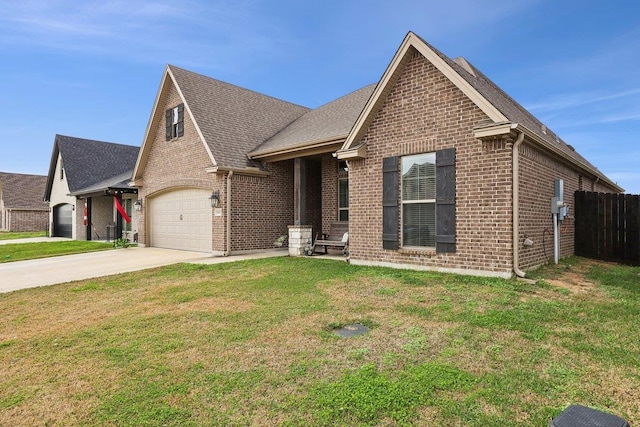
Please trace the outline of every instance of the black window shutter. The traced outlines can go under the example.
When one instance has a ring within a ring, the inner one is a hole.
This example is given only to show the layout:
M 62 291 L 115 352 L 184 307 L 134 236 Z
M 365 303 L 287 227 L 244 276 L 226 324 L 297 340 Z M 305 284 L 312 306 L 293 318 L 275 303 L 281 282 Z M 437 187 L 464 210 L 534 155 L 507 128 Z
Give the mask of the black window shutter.
M 456 234 L 455 225 L 456 221 L 455 200 L 456 195 L 455 172 L 455 148 L 436 151 L 436 252 L 447 253 L 452 253 L 456 252 Z
M 399 158 L 396 156 L 383 159 L 383 235 L 382 237 L 384 249 L 397 250 L 399 247 L 399 183 Z
M 168 142 L 173 137 L 172 132 L 172 109 L 167 109 L 165 113 L 166 123 L 166 133 L 165 137 Z
M 183 136 L 184 132 L 184 104 L 182 103 L 178 105 L 178 122 L 176 126 L 176 136 L 180 137 Z

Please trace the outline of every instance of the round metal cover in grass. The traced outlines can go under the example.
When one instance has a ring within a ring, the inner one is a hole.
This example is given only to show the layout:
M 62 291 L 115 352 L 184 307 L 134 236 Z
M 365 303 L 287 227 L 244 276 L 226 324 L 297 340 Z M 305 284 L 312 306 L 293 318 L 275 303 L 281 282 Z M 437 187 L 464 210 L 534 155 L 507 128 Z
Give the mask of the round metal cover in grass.
M 340 329 L 336 330 L 335 333 L 339 336 L 345 338 L 361 335 L 369 331 L 369 328 L 361 324 L 354 324 L 346 325 Z

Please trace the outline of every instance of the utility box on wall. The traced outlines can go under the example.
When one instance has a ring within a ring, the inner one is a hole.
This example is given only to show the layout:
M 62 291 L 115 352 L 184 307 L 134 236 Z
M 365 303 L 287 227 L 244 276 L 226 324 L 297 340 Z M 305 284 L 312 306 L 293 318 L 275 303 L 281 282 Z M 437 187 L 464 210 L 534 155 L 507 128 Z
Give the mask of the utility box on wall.
M 569 211 L 569 208 L 564 201 L 564 184 L 562 179 L 555 179 L 554 184 L 554 196 L 551 200 L 551 214 L 558 214 L 558 220 L 560 221 L 564 220 Z

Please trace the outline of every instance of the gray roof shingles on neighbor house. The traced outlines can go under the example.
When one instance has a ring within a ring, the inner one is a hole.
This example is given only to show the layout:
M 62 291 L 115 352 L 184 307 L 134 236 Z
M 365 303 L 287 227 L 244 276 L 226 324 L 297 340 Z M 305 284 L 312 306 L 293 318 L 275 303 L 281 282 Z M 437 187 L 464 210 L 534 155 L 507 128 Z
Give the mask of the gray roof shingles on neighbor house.
M 55 170 L 59 153 L 62 158 L 63 166 L 70 193 L 77 194 L 92 188 L 100 183 L 115 184 L 121 183 L 125 179 L 129 179 L 134 168 L 139 152 L 139 147 L 60 135 L 56 134 L 45 195 L 45 200 L 49 200 L 53 176 Z
M 170 65 L 168 67 L 184 97 L 185 101 L 214 157 L 218 167 L 240 169 L 259 166 L 259 164 L 248 159 L 247 154 L 257 146 L 307 112 L 308 108 L 284 101 Z
M 48 203 L 43 201 L 43 195 L 48 177 L 41 175 L 36 175 L 12 173 L 0 172 L 0 187 L 5 208 L 10 209 L 37 210 L 48 210 Z

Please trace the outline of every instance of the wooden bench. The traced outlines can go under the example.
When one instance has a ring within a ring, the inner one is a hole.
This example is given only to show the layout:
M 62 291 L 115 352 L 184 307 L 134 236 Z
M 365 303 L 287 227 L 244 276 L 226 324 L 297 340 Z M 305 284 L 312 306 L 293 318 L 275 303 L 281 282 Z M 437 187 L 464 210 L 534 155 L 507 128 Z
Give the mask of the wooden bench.
M 312 253 L 315 253 L 316 247 L 319 246 L 324 246 L 324 253 L 328 254 L 327 247 L 341 248 L 344 254 L 348 249 L 348 234 L 344 235 L 349 232 L 349 223 L 345 221 L 331 222 L 329 233 L 328 234 L 323 234 L 322 239 L 318 238 L 319 234 L 318 232 L 312 248 Z

